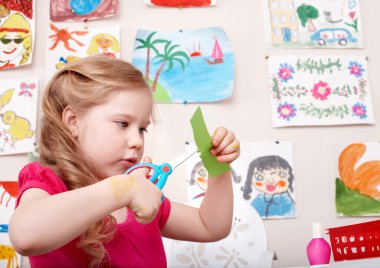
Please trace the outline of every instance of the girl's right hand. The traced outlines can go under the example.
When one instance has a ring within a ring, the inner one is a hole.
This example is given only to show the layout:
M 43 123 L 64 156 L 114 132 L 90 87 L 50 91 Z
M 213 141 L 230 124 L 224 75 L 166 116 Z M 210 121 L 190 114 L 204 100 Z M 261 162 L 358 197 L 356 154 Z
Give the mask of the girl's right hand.
M 149 180 L 147 178 L 150 170 L 147 168 L 140 168 L 127 175 L 123 179 L 129 182 L 127 183 L 117 185 L 123 189 L 115 189 L 117 193 L 117 191 L 123 191 L 126 197 L 128 196 L 126 206 L 130 209 L 135 213 L 136 221 L 142 224 L 146 224 L 151 222 L 157 214 L 162 202 L 162 197 L 163 193 L 158 187 Z M 145 157 L 143 162 L 147 162 L 151 163 L 151 159 L 149 157 Z

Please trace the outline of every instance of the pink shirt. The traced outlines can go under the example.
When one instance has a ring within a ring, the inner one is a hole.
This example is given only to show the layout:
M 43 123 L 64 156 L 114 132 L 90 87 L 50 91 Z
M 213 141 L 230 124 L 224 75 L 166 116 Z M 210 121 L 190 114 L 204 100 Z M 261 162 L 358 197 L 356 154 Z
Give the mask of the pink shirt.
M 104 267 L 166 267 L 166 259 L 160 231 L 164 226 L 170 214 L 170 202 L 166 197 L 156 217 L 151 223 L 144 225 L 140 224 L 135 220 L 134 213 L 128 209 L 128 216 L 126 221 L 116 226 L 116 233 L 112 240 L 105 245 L 111 264 Z M 20 198 L 24 191 L 30 188 L 39 188 L 45 190 L 51 195 L 66 192 L 67 188 L 61 179 L 50 169 L 42 166 L 38 163 L 34 162 L 27 165 L 22 169 L 19 175 L 19 194 L 16 203 L 16 207 L 19 203 Z M 89 263 L 89 259 L 87 254 L 83 250 L 76 248 L 76 243 L 80 240 L 76 239 L 58 249 L 46 254 L 28 257 L 32 268 L 33 267 L 43 268 L 48 267 L 61 268 L 80 267 L 88 267 Z

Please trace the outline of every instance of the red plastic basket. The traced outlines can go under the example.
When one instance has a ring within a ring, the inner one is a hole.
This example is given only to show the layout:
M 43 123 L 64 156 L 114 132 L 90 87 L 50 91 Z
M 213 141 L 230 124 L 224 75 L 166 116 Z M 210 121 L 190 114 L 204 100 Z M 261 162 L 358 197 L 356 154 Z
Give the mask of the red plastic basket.
M 376 220 L 374 221 L 366 222 L 362 223 L 327 229 L 330 239 L 333 255 L 335 261 L 358 259 L 374 257 L 380 257 L 380 220 Z

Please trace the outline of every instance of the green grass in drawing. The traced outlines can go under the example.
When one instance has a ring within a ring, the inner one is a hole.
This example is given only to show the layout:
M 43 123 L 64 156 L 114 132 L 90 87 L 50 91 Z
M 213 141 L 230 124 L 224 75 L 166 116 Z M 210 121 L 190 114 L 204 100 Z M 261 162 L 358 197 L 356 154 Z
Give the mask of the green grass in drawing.
M 172 102 L 172 99 L 167 90 L 158 82 L 157 81 L 156 89 L 154 92 L 154 98 L 156 101 L 163 102 Z M 148 81 L 149 85 L 152 85 L 153 81 L 151 80 Z
M 301 104 L 299 110 L 300 111 L 304 112 L 306 115 L 319 118 L 319 119 L 323 118 L 332 117 L 336 117 L 343 118 L 350 115 L 350 110 L 348 106 L 346 104 L 342 105 L 333 105 L 327 108 L 321 108 L 316 106 L 312 103 L 308 103 L 310 104 Z
M 335 61 L 333 61 L 329 58 L 327 62 L 328 63 L 325 63 L 321 60 L 317 61 L 309 58 L 305 60 L 298 59 L 296 65 L 297 71 L 309 71 L 311 75 L 313 72 L 317 72 L 317 74 L 325 74 L 323 73 L 328 72 L 332 73 L 336 67 L 337 72 L 342 67 L 342 63 L 341 63 L 339 58 Z

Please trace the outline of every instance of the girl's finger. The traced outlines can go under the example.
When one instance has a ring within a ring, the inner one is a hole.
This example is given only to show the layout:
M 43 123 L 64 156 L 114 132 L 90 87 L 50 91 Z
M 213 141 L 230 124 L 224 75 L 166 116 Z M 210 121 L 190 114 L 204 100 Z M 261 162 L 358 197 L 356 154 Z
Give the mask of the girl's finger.
M 235 152 L 240 150 L 240 142 L 235 138 L 232 142 L 227 145 L 218 155 L 226 155 L 231 154 Z
M 214 132 L 212 136 L 212 145 L 215 147 L 217 147 L 222 141 L 226 135 L 227 135 L 228 131 L 227 129 L 223 127 L 218 127 Z
M 232 131 L 228 131 L 222 140 L 219 144 L 219 145 L 211 149 L 211 153 L 215 155 L 219 155 L 222 152 L 229 146 L 234 142 L 235 138 L 235 136 L 233 132 Z

